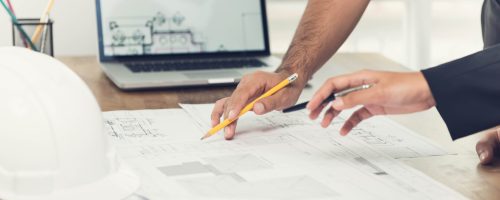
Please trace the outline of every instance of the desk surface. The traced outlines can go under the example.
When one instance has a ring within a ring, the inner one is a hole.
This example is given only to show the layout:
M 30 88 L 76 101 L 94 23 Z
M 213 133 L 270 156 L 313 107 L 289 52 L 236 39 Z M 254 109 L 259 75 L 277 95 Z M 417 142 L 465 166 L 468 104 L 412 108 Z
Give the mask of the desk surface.
M 477 156 L 475 152 L 475 143 L 482 134 L 478 134 L 456 141 L 452 142 L 444 123 L 435 109 L 410 115 L 392 116 L 390 118 L 418 133 L 433 140 L 451 152 L 456 154 L 444 156 L 404 159 L 404 162 L 472 199 L 498 199 L 500 195 L 500 165 L 486 166 L 479 165 Z M 212 103 L 219 99 L 230 95 L 235 86 L 194 88 L 164 89 L 155 90 L 126 92 L 119 90 L 102 72 L 95 57 L 62 57 L 58 59 L 66 64 L 84 80 L 94 93 L 103 111 L 134 109 L 157 109 L 178 107 L 177 103 Z M 304 90 L 301 98 L 308 98 L 320 84 L 330 76 L 365 69 L 405 71 L 402 66 L 378 54 L 364 53 L 350 53 L 348 54 L 337 54 L 318 72 L 311 82 L 312 87 Z

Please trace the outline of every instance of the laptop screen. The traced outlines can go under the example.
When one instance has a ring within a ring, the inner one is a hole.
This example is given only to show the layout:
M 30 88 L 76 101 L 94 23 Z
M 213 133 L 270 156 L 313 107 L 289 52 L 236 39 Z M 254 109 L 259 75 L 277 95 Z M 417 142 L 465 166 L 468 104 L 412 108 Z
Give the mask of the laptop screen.
M 169 55 L 196 54 L 258 52 L 268 52 L 267 29 L 263 0 L 96 0 L 99 35 L 99 43 L 101 56 L 107 57 L 126 56 Z

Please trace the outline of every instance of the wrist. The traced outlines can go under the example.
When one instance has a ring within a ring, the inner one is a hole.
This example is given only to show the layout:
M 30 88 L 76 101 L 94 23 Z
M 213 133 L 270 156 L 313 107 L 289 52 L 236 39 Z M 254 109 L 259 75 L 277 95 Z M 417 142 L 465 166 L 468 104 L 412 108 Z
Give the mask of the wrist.
M 295 80 L 295 82 L 299 87 L 304 88 L 309 80 L 310 79 L 310 75 L 304 70 L 298 67 L 291 65 L 283 65 L 283 64 L 277 69 L 276 69 L 275 73 L 282 74 L 287 77 L 297 72 L 298 76 L 297 80 Z
M 428 107 L 432 107 L 436 105 L 436 103 L 429 85 L 423 74 L 420 72 L 416 72 L 417 76 L 418 76 L 419 88 L 420 93 L 422 96 L 425 102 L 428 106 Z

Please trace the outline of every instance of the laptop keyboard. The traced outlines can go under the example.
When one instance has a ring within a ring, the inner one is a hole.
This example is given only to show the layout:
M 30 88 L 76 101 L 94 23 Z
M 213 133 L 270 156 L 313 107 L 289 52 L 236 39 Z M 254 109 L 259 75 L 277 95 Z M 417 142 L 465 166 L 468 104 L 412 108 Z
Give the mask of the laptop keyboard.
M 266 66 L 266 64 L 257 59 L 242 58 L 240 59 L 229 59 L 191 60 L 167 61 L 141 62 L 137 62 L 125 63 L 126 67 L 135 73 L 148 72 L 175 71 L 173 70 L 190 70 L 213 69 L 241 68 L 249 68 L 262 67 Z

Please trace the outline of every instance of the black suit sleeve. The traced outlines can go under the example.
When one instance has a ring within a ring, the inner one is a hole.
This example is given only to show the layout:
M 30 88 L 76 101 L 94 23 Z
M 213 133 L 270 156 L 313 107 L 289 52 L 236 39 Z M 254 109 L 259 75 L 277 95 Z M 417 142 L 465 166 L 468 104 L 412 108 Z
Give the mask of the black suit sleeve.
M 485 48 L 500 43 L 500 0 L 485 0 L 483 4 L 481 16 L 482 33 L 484 45 Z
M 499 125 L 500 125 L 500 45 L 496 45 L 466 57 L 443 64 L 439 66 L 422 71 L 430 87 L 432 93 L 436 102 L 436 106 L 441 116 L 444 120 L 447 126 L 453 140 Z

